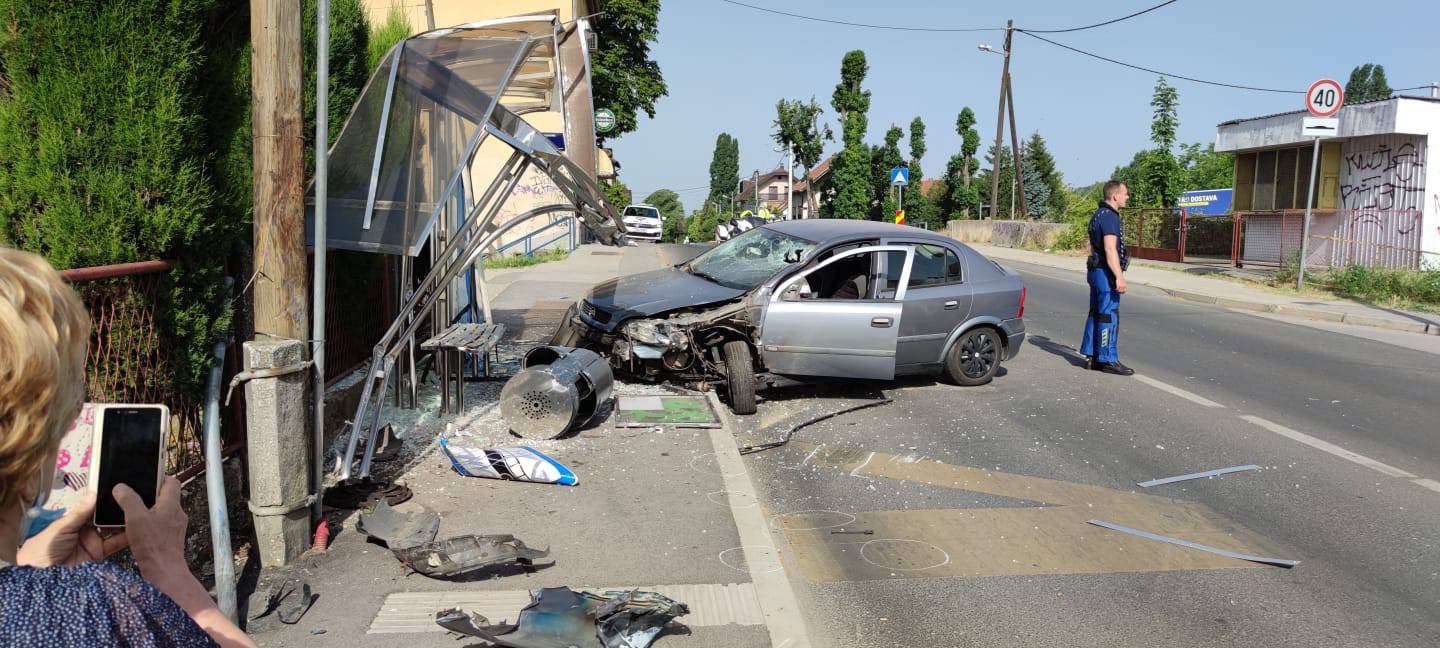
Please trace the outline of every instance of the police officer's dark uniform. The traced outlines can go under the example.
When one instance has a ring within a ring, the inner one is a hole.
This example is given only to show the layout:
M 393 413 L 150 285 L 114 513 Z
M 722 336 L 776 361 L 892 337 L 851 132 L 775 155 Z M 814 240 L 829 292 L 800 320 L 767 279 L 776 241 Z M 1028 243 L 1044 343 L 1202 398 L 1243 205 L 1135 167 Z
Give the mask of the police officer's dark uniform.
M 1089 368 L 1119 375 L 1132 375 L 1133 371 L 1118 361 L 1118 317 L 1121 294 L 1116 289 L 1116 278 L 1109 266 L 1103 241 L 1106 235 L 1116 235 L 1120 267 L 1123 271 L 1128 269 L 1128 254 L 1123 242 L 1121 218 L 1117 211 L 1103 201 L 1092 216 L 1088 228 L 1089 240 L 1092 251 L 1087 262 L 1087 279 L 1090 290 L 1089 310 L 1080 352 L 1090 359 Z

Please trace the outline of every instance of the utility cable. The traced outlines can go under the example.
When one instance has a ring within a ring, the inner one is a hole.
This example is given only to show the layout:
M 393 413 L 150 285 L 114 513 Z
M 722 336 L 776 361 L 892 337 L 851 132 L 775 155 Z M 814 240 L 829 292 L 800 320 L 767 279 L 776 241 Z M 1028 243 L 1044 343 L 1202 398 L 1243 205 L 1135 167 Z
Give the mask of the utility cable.
M 788 12 L 731 0 L 720 0 L 726 3 L 759 11 L 817 22 L 875 29 L 899 31 L 930 32 L 968 32 L 1005 31 L 1004 27 L 990 27 L 986 28 L 978 27 L 947 28 L 897 26 L 860 23 L 830 19 Z
M 845 408 L 805 420 L 791 427 L 780 440 L 754 445 L 749 445 L 739 448 L 739 454 L 743 455 L 755 453 L 783 446 L 789 443 L 796 432 L 805 427 L 848 413 L 868 408 L 892 403 L 894 401 L 883 393 L 880 399 Z
M 1304 94 L 1304 90 L 1294 90 L 1267 88 L 1207 80 L 1165 72 L 1147 67 L 1128 63 L 1083 50 L 1048 39 L 1017 27 L 1016 31 L 1031 37 L 1061 48 L 1090 57 L 1125 67 L 1163 76 L 1180 79 L 1202 84 L 1231 88 L 1263 92 L 1294 94 Z
M 1033 33 L 1063 33 L 1079 31 L 1105 26 L 1127 20 L 1164 7 L 1178 1 L 1179 0 L 1169 0 L 1131 14 L 1103 22 L 1085 26 L 1063 29 L 1041 30 L 1027 30 Z M 1016 31 L 1028 31 L 1019 28 Z

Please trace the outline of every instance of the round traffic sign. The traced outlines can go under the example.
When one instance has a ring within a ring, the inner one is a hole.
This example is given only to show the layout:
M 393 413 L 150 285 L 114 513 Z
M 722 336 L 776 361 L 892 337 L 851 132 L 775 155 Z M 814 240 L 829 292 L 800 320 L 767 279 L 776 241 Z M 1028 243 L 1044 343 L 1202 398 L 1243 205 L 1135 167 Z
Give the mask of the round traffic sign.
M 604 133 L 613 129 L 616 124 L 616 119 L 614 114 L 610 109 L 602 108 L 595 111 L 594 118 L 594 125 L 597 132 Z
M 1311 84 L 1306 93 L 1305 104 L 1311 114 L 1317 117 L 1330 117 L 1335 115 L 1340 109 L 1343 103 L 1343 89 L 1338 82 L 1332 79 L 1321 79 Z

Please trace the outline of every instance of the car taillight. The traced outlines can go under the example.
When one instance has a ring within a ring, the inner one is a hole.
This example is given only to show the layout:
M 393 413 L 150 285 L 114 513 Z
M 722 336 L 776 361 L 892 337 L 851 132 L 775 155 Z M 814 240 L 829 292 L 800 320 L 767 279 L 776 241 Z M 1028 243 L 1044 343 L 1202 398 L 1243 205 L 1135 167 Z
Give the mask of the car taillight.
M 1027 288 L 1022 286 L 1022 290 L 1021 294 L 1020 299 L 1019 309 L 1016 318 L 1023 318 L 1026 296 L 1027 292 Z

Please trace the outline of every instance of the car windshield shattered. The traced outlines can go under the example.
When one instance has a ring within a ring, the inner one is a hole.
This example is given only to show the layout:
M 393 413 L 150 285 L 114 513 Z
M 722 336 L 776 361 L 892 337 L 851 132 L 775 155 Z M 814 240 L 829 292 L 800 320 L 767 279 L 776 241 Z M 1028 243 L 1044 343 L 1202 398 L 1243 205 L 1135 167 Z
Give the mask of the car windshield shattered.
M 791 263 L 798 261 L 816 243 L 810 240 L 781 233 L 768 228 L 757 228 L 720 245 L 684 265 L 682 269 L 689 273 L 731 288 L 749 290 L 756 287 Z

